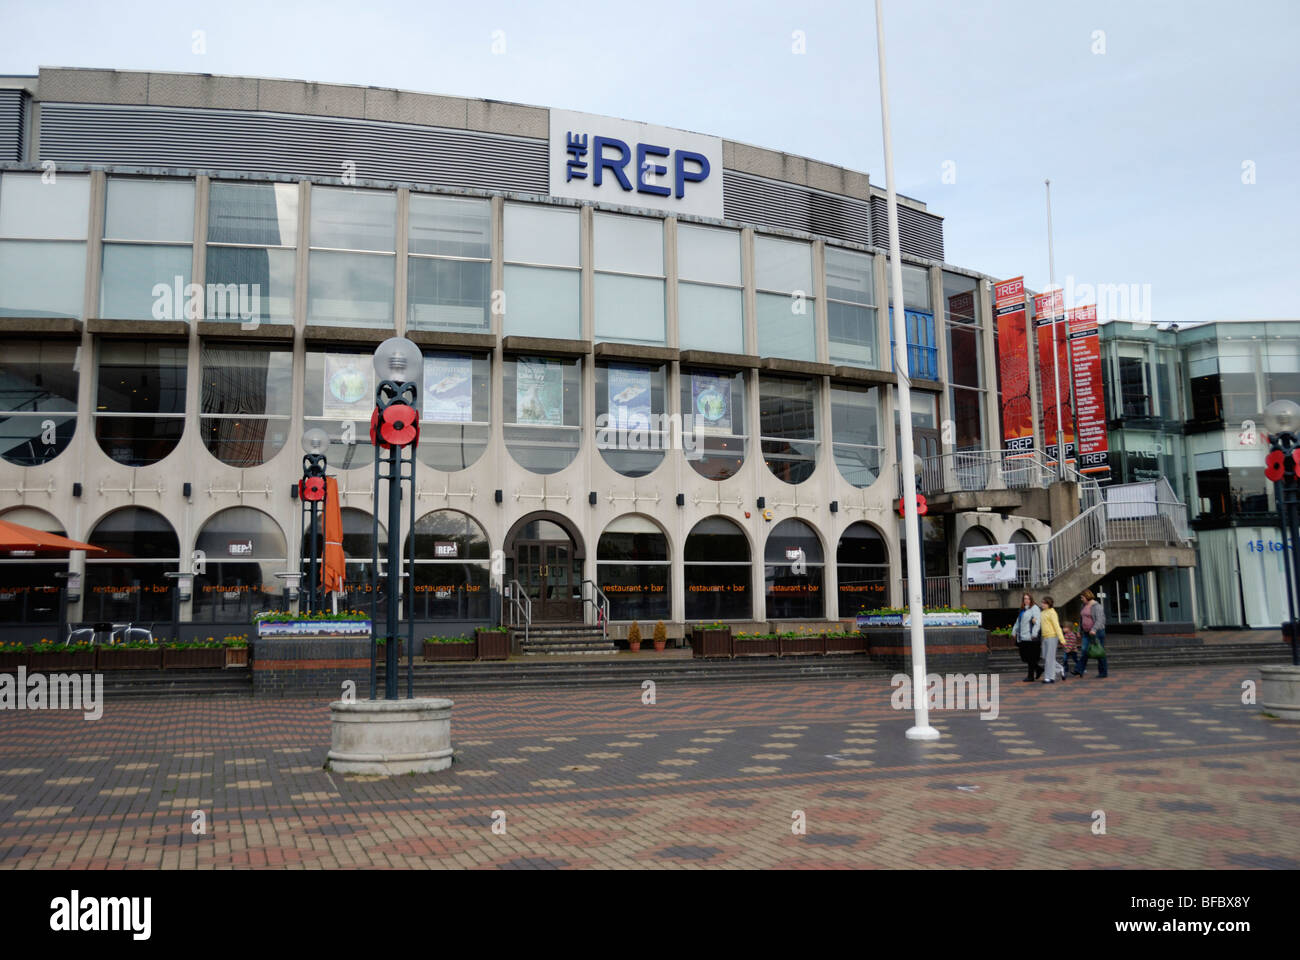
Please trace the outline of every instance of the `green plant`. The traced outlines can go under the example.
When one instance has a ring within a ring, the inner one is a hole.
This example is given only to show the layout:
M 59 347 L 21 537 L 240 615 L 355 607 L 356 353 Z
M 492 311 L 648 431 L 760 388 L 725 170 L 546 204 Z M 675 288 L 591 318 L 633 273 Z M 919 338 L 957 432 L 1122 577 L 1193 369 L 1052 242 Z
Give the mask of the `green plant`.
M 666 643 L 666 627 L 662 620 L 656 623 L 653 632 L 653 641 L 658 644 Z
M 352 621 L 369 621 L 369 614 L 360 610 L 341 610 L 336 613 L 332 611 L 319 611 L 308 613 L 293 614 L 285 611 L 259 611 L 254 616 L 255 622 L 329 622 Z
M 222 640 L 221 645 L 227 648 L 246 648 L 248 645 L 247 635 L 228 635 Z
M 20 641 L 0 641 L 0 652 L 6 653 L 17 652 L 21 652 L 27 649 L 26 645 Z
M 213 649 L 222 648 L 225 644 L 210 637 L 205 640 L 195 640 L 189 641 L 171 640 L 161 644 L 164 648 L 173 650 L 190 649 Z M 118 648 L 134 649 L 151 646 L 150 644 L 117 644 Z
M 479 632 L 506 633 L 510 630 L 508 626 L 492 626 L 490 627 L 478 627 L 475 629 Z
M 728 624 L 718 621 L 707 623 L 696 623 L 694 627 L 695 630 L 705 631 L 710 630 L 719 630 L 728 629 Z
M 629 645 L 634 644 L 639 644 L 642 639 L 641 631 L 638 622 L 634 621 L 628 631 L 627 638 Z
M 471 638 L 464 635 L 458 636 L 431 636 L 424 638 L 424 643 L 432 644 L 436 645 L 441 644 L 467 644 L 472 642 Z M 381 638 L 380 643 L 384 642 Z
M 864 607 L 859 610 L 859 615 L 891 615 L 910 614 L 910 607 L 888 607 L 869 609 Z M 923 613 L 927 614 L 934 613 L 961 613 L 965 614 L 973 612 L 967 607 L 937 606 L 939 607 L 923 607 Z

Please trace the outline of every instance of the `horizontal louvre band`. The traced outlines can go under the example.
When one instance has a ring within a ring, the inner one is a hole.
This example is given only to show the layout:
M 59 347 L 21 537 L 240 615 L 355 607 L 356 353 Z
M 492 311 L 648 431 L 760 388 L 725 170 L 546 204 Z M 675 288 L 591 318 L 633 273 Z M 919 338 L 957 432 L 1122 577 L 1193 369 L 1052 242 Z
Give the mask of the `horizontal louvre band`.
M 23 161 L 24 157 L 24 132 L 27 102 L 26 91 L 19 89 L 0 89 L 0 160 L 9 161 Z
M 864 201 L 790 184 L 784 184 L 731 171 L 724 171 L 724 202 L 726 219 L 749 224 L 792 230 L 871 246 L 872 229 L 870 206 Z

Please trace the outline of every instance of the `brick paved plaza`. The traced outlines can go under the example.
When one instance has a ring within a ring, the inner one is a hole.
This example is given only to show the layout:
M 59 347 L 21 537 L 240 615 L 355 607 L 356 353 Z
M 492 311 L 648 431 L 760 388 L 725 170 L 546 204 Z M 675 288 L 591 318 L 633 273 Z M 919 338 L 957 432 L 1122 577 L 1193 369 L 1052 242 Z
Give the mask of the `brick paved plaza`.
M 1133 671 L 1048 686 L 1003 673 L 999 719 L 983 722 L 974 712 L 934 714 L 944 738 L 930 745 L 904 740 L 912 714 L 892 711 L 886 680 L 659 686 L 655 705 L 642 705 L 640 687 L 462 695 L 452 718 L 457 763 L 441 774 L 380 779 L 344 777 L 321 769 L 329 741 L 328 708 L 320 702 L 193 698 L 174 701 L 108 701 L 101 721 L 87 722 L 74 713 L 7 712 L 0 716 L 0 864 L 7 868 L 448 867 L 770 867 L 1299 868 L 1300 864 L 1300 726 L 1268 719 L 1241 703 L 1241 681 L 1259 677 L 1254 667 L 1215 667 Z M 190 832 L 194 810 L 205 811 L 207 834 Z M 792 834 L 792 814 L 805 813 L 807 834 Z M 1106 834 L 1093 834 L 1093 811 L 1105 812 Z M 493 833 L 494 810 L 504 812 L 505 833 Z

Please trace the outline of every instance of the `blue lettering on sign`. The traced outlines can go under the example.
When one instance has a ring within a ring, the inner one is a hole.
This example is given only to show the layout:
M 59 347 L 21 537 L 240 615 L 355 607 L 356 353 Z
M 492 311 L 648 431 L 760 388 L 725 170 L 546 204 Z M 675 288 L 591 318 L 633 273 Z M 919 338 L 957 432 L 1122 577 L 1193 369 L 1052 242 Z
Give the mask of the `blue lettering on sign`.
M 706 156 L 692 151 L 676 150 L 651 144 L 637 143 L 635 147 L 636 163 L 636 192 L 665 197 L 684 198 L 687 183 L 703 183 L 711 174 L 711 166 Z M 634 189 L 625 169 L 632 160 L 632 148 L 624 141 L 613 137 L 591 136 L 590 159 L 591 180 L 594 186 L 601 187 L 606 170 L 616 179 L 622 190 L 630 193 Z M 566 183 L 575 179 L 587 179 L 588 135 L 567 131 L 565 140 L 566 160 Z M 669 166 L 653 163 L 654 159 L 672 157 L 675 189 L 647 181 L 669 174 Z
M 584 133 L 580 138 L 569 131 L 566 136 L 566 152 L 570 155 L 566 163 L 566 182 L 576 179 L 586 179 L 587 164 L 584 158 L 588 151 L 588 136 Z
M 604 169 L 609 167 L 624 191 L 632 191 L 632 186 L 623 170 L 631 159 L 629 147 L 623 140 L 596 136 L 592 138 L 594 161 L 593 184 L 600 187 Z M 615 147 L 619 152 L 619 159 L 604 156 L 605 146 Z

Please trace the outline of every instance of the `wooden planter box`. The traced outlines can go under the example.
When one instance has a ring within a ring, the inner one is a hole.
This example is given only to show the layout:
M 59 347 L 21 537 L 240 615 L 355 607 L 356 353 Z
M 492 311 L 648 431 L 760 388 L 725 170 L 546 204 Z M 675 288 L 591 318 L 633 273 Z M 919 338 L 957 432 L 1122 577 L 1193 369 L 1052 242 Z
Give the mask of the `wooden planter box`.
M 827 654 L 866 654 L 866 638 L 860 633 L 844 636 L 826 636 L 825 641 L 825 650 Z
M 508 658 L 509 652 L 509 637 L 508 632 L 476 630 L 475 635 L 478 657 L 482 660 L 504 660 Z
M 384 663 L 386 659 L 387 643 L 378 643 L 376 646 L 376 659 L 377 663 Z M 406 655 L 406 640 L 401 640 L 398 645 L 398 660 L 401 661 L 405 659 Z
M 477 658 L 478 650 L 478 644 L 476 640 L 470 640 L 463 643 L 432 643 L 424 642 L 423 647 L 423 656 L 426 661 L 472 661 Z
M 732 637 L 732 657 L 763 656 L 781 656 L 781 641 L 779 637 L 769 638 Z
M 780 657 L 791 656 L 824 655 L 825 651 L 825 638 L 819 635 L 789 638 L 784 637 L 778 638 Z
M 70 653 L 31 653 L 28 665 L 28 670 L 45 672 L 58 670 L 62 671 L 73 670 L 94 670 L 96 663 L 96 653 L 94 649 Z
M 159 647 L 141 648 L 127 648 L 99 647 L 96 653 L 96 662 L 99 670 L 144 669 L 159 669 L 162 665 L 162 651 Z
M 225 667 L 230 668 L 247 667 L 249 662 L 249 647 L 230 647 L 224 648 L 225 656 Z
M 691 636 L 692 658 L 728 658 L 732 656 L 732 636 L 730 628 L 705 630 L 692 630 Z
M 202 669 L 206 668 L 221 669 L 226 665 L 225 648 L 187 648 L 177 649 L 163 648 L 162 653 L 162 669 Z
M 0 652 L 0 671 L 8 671 L 15 670 L 19 667 L 29 667 L 30 654 L 25 650 L 22 651 L 4 652 Z

